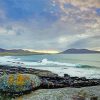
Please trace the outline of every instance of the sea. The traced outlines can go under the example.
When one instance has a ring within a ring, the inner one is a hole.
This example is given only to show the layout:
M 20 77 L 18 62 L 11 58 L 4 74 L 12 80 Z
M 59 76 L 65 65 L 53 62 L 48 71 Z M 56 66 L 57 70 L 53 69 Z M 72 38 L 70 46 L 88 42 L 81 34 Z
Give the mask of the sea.
M 46 70 L 52 71 L 54 73 L 58 74 L 59 76 L 63 76 L 65 74 L 69 74 L 70 76 L 77 77 L 75 76 L 79 77 L 94 78 L 100 78 L 100 54 L 44 54 L 42 55 L 35 55 L 19 56 L 0 56 L 0 65 L 7 65 L 20 67 L 20 66 L 28 68 L 32 68 Z

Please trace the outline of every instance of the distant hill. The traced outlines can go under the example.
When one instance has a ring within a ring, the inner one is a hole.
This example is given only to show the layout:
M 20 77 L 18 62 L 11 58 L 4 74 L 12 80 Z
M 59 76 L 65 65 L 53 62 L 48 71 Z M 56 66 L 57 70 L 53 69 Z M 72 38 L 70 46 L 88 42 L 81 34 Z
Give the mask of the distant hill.
M 100 53 L 100 51 L 97 51 L 85 49 L 77 49 L 71 48 L 73 49 L 68 49 L 62 52 L 59 53 L 66 54 L 87 54 L 96 53 Z
M 26 51 L 21 49 L 13 49 L 9 50 L 0 48 L 0 52 L 12 52 L 16 53 L 17 52 L 28 52 L 30 51 Z
M 42 53 L 35 52 L 31 52 L 27 50 L 19 49 L 13 49 L 9 50 L 0 48 L 0 54 L 1 56 L 8 55 L 29 55 L 36 54 L 40 54 Z
M 0 52 L 6 52 L 6 50 L 1 48 L 0 47 Z

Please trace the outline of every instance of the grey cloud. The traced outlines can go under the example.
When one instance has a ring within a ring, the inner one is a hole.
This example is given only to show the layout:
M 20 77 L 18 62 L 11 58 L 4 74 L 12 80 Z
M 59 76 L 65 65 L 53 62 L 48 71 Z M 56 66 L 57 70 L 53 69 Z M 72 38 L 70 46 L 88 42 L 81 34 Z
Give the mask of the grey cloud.
M 22 48 L 27 49 L 25 48 L 38 49 L 53 49 L 62 50 L 70 48 L 95 48 L 100 47 L 100 43 L 99 45 L 100 39 L 100 35 L 99 37 L 100 31 L 100 18 L 96 15 L 95 14 L 94 9 L 91 8 L 91 9 L 87 7 L 89 5 L 86 5 L 86 10 L 83 6 L 83 4 L 81 8 L 80 5 L 81 6 L 78 1 L 76 4 L 71 3 L 75 6 L 75 5 L 79 5 L 76 7 L 72 7 L 68 9 L 64 8 L 64 9 L 62 8 L 61 18 L 60 18 L 55 21 L 51 23 L 50 23 L 44 19 L 37 20 L 31 17 L 27 21 L 23 20 L 22 20 L 18 22 L 9 20 L 6 18 L 7 21 L 0 25 L 6 32 L 6 33 L 0 34 L 0 47 L 7 48 Z M 61 0 L 64 1 L 69 2 L 69 0 Z M 66 38 L 63 40 L 62 36 Z M 62 38 L 62 41 L 60 41 L 60 38 Z M 82 11 L 82 7 L 84 9 Z M 90 2 L 90 0 L 87 1 Z M 97 2 L 95 5 L 97 4 L 98 6 Z M 90 8 L 90 3 L 89 6 Z M 73 0 L 75 1 L 77 0 Z

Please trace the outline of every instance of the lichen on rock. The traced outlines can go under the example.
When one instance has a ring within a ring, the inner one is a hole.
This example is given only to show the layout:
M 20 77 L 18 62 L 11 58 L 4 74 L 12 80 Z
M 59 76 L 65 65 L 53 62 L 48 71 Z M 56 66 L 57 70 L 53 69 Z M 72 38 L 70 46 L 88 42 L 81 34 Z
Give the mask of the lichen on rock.
M 41 81 L 38 76 L 29 74 L 10 74 L 8 75 L 7 74 L 3 75 L 0 79 L 0 88 L 2 91 L 11 92 L 21 92 L 34 89 L 40 86 L 41 82 Z

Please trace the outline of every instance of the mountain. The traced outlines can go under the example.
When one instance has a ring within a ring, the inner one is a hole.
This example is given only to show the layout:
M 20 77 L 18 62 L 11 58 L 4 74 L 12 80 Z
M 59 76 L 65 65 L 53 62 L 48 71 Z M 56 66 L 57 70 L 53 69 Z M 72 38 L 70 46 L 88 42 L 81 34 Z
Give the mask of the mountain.
M 3 52 L 26 52 L 25 50 L 19 49 L 13 49 L 9 50 L 0 48 L 0 53 Z M 26 51 L 28 52 L 30 51 Z
M 27 50 L 19 49 L 13 49 L 9 50 L 0 48 L 0 55 L 29 55 L 36 54 L 40 54 L 42 53 L 35 52 L 31 52 Z
M 97 51 L 85 49 L 77 49 L 71 48 L 73 49 L 68 49 L 60 53 L 63 54 L 87 54 L 96 53 L 100 53 L 100 51 Z
M 6 50 L 1 48 L 0 47 L 0 52 L 6 52 Z

